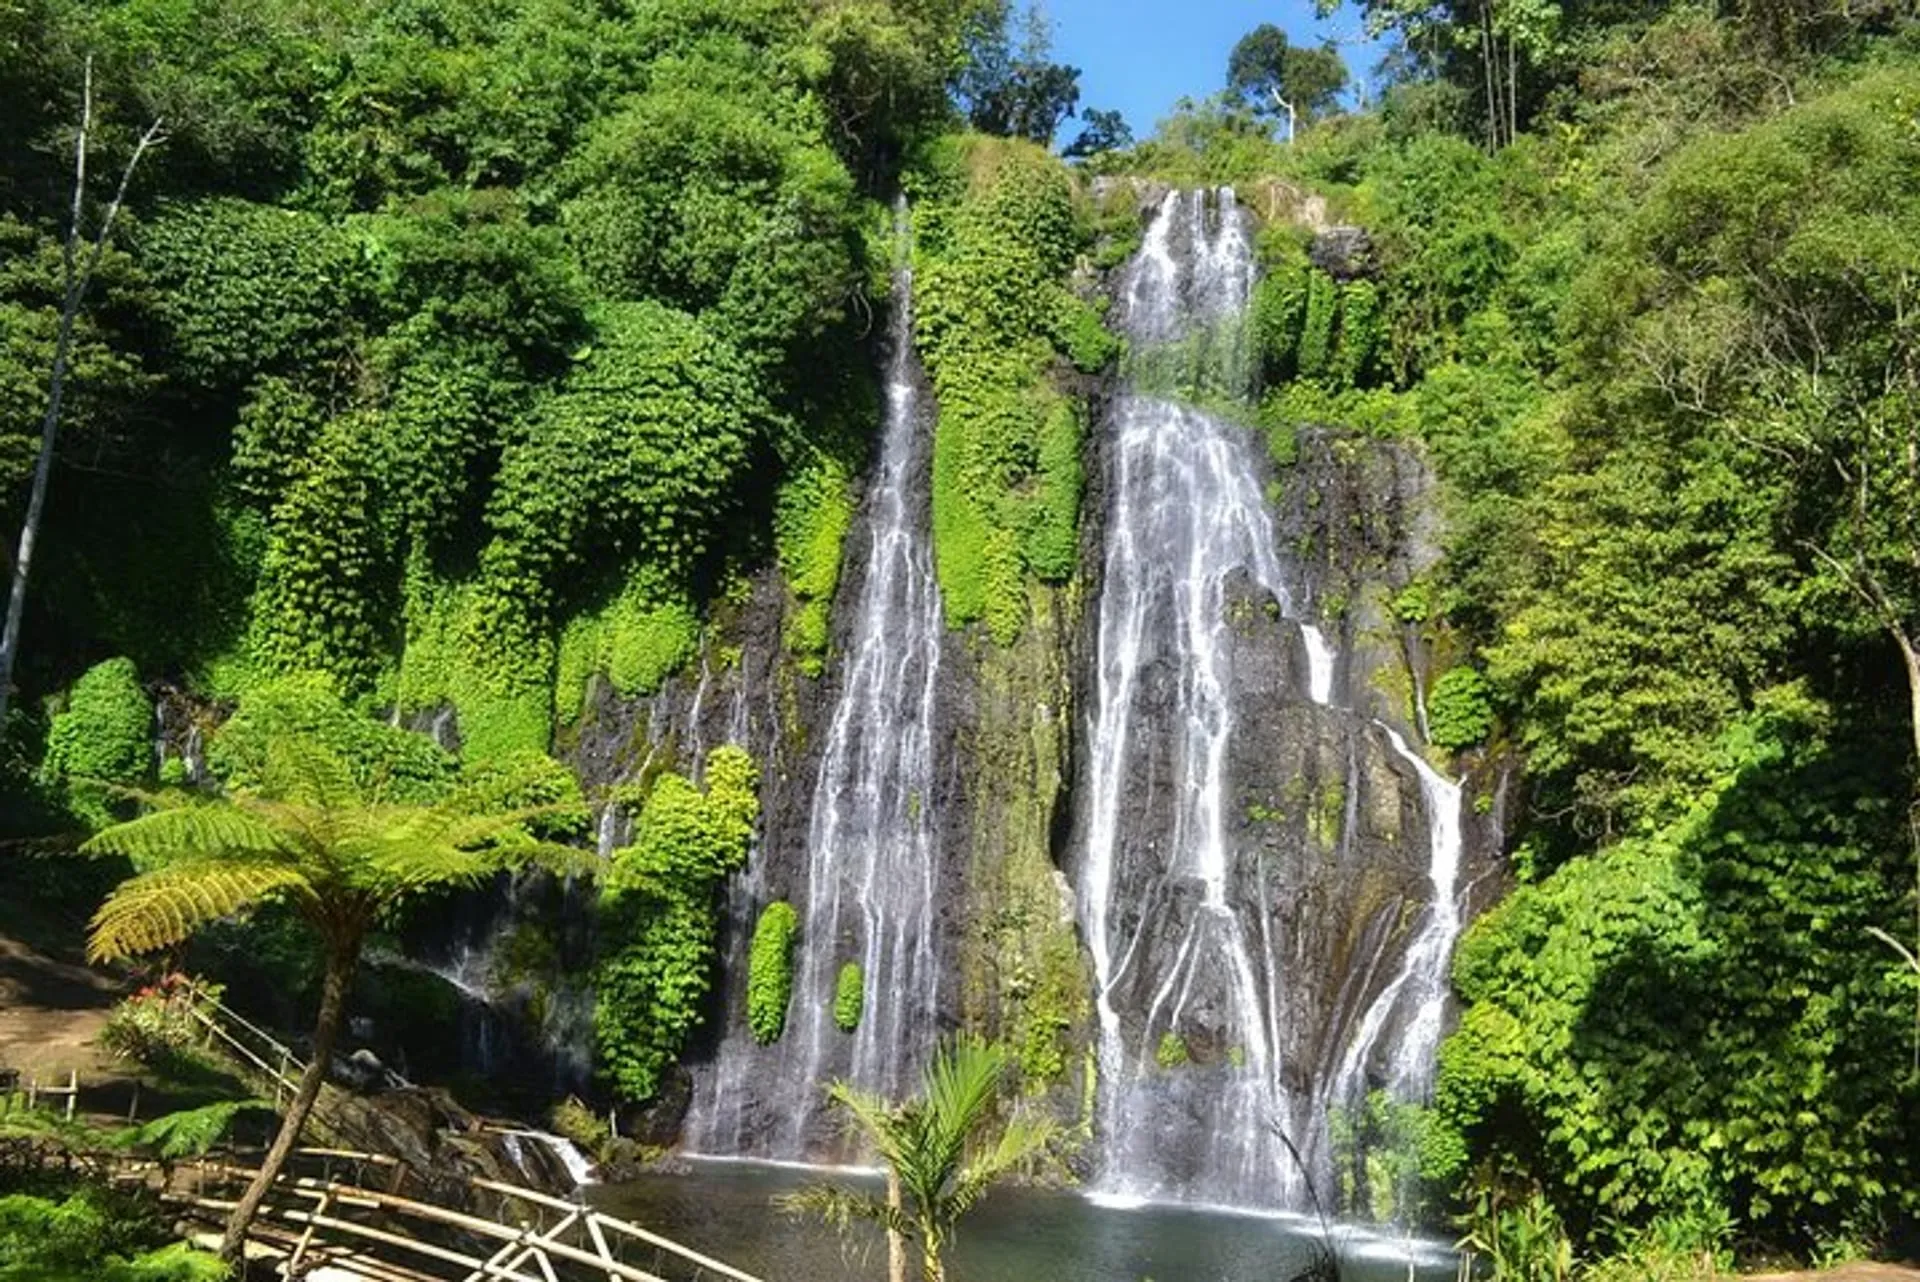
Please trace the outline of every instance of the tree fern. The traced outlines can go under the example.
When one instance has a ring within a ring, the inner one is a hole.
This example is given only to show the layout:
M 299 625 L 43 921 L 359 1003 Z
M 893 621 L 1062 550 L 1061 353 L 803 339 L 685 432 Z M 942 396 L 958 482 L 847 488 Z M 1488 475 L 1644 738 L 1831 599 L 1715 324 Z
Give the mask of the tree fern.
M 120 1131 L 112 1138 L 116 1146 L 149 1152 L 164 1161 L 203 1156 L 224 1137 L 237 1117 L 246 1112 L 272 1112 L 271 1106 L 261 1101 L 249 1100 L 223 1101 L 197 1108 L 170 1113 L 140 1125 Z
M 584 853 L 537 838 L 531 826 L 546 817 L 579 812 L 578 784 L 546 759 L 498 763 L 483 772 L 457 778 L 438 749 L 412 752 L 405 733 L 351 716 L 322 686 L 304 686 L 251 714 L 245 706 L 214 742 L 213 758 L 232 761 L 234 785 L 226 796 L 187 806 L 172 805 L 103 832 L 84 847 L 90 853 L 127 853 L 158 866 L 118 886 L 93 919 L 89 950 L 95 959 L 118 959 L 176 944 L 209 923 L 273 895 L 293 898 L 321 939 L 326 962 L 312 1056 L 266 1159 L 233 1213 L 221 1250 L 236 1259 L 253 1216 L 296 1141 L 317 1098 L 344 1016 L 344 1004 L 364 940 L 376 921 L 419 894 L 480 881 L 499 870 L 533 861 L 570 872 L 588 859 Z M 166 1142 L 189 1146 L 221 1118 L 182 1119 Z
M 104 830 L 81 846 L 82 855 L 113 854 L 124 855 L 140 864 L 171 857 L 186 849 L 206 858 L 237 857 L 248 859 L 285 852 L 285 836 L 273 826 L 242 809 L 227 804 L 202 802 L 163 808 Z
M 236 859 L 209 858 L 195 854 L 125 881 L 114 890 L 92 919 L 88 951 L 91 961 L 122 960 L 180 943 L 204 926 L 281 891 L 312 891 L 302 870 L 291 863 L 262 861 L 244 863 Z

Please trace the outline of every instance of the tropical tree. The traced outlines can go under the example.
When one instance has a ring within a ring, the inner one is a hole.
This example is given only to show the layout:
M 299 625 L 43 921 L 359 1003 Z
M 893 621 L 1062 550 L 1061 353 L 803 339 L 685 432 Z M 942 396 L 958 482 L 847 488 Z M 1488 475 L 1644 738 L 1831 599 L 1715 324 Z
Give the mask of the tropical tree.
M 578 792 L 569 774 L 543 756 L 456 773 L 448 756 L 422 737 L 355 718 L 309 686 L 294 692 L 278 691 L 234 720 L 216 742 L 228 771 L 225 789 L 215 795 L 148 795 L 149 813 L 102 831 L 81 847 L 84 854 L 128 856 L 140 870 L 113 890 L 92 920 L 89 954 L 96 961 L 127 959 L 176 945 L 212 922 L 267 902 L 286 903 L 318 937 L 324 954 L 323 984 L 309 1062 L 265 1160 L 228 1221 L 221 1256 L 236 1260 L 253 1217 L 296 1144 L 324 1083 L 365 939 L 375 924 L 418 896 L 482 882 L 499 872 L 534 863 L 566 871 L 582 865 L 586 854 L 541 838 L 540 825 L 569 810 Z
M 879 1224 L 889 1234 L 891 1282 L 905 1282 L 905 1242 L 918 1243 L 924 1282 L 945 1282 L 943 1251 L 952 1240 L 957 1222 L 997 1182 L 1050 1156 L 1060 1131 L 1052 1119 L 1016 1110 L 1003 1115 L 1002 1104 L 1008 1057 L 1002 1045 L 965 1038 L 941 1048 L 925 1071 L 919 1097 L 897 1104 L 839 1081 L 830 1090 L 830 1100 L 845 1111 L 854 1130 L 876 1149 L 888 1167 L 888 1195 L 885 1200 L 837 1185 L 813 1186 L 784 1200 L 790 1212 L 818 1215 L 844 1231 L 856 1221 Z

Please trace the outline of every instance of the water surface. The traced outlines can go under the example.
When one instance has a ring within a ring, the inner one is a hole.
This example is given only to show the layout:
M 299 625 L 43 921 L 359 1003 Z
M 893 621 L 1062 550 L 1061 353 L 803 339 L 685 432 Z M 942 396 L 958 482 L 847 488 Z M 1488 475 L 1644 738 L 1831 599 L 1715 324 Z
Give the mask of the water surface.
M 993 1195 L 966 1218 L 949 1261 L 950 1282 L 1287 1282 L 1311 1261 L 1311 1224 L 1304 1217 L 1257 1215 L 1164 1206 L 1125 1207 L 1099 1204 L 1071 1192 L 1012 1189 Z M 864 1233 L 850 1246 L 819 1223 L 791 1219 L 771 1206 L 774 1196 L 824 1178 L 879 1189 L 878 1179 L 754 1163 L 700 1160 L 685 1174 L 650 1174 L 634 1181 L 592 1189 L 595 1204 L 772 1282 L 885 1282 L 886 1250 L 877 1232 Z M 1409 1243 L 1338 1225 L 1332 1231 L 1343 1257 L 1342 1282 L 1447 1282 L 1455 1277 L 1454 1259 L 1440 1244 L 1423 1241 Z

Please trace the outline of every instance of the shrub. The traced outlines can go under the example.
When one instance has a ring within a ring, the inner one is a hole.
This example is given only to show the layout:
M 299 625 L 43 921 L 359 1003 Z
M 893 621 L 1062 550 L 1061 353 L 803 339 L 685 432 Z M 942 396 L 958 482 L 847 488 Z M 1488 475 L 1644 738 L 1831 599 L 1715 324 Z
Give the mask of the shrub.
M 197 983 L 189 996 L 187 976 L 169 975 L 154 985 L 140 990 L 116 1006 L 99 1036 L 100 1045 L 114 1055 L 148 1066 L 162 1066 L 192 1053 L 203 1035 L 203 1024 L 195 1016 L 196 1009 L 208 1015 L 218 1003 L 223 990 L 218 984 Z
M 1475 669 L 1463 666 L 1451 669 L 1439 678 L 1428 697 L 1428 724 L 1430 741 L 1438 747 L 1456 751 L 1484 742 L 1492 729 L 1494 717 L 1491 699 L 1491 688 L 1486 678 Z
M 864 977 L 859 962 L 849 961 L 842 966 L 837 975 L 833 1013 L 836 1025 L 842 1032 L 851 1033 L 857 1030 L 864 1012 Z
M 53 715 L 41 769 L 42 781 L 50 785 L 67 785 L 69 806 L 89 823 L 104 824 L 115 819 L 100 783 L 135 783 L 146 776 L 151 765 L 153 708 L 130 658 L 114 658 L 92 667 L 74 683 L 64 708 Z
M 1155 1060 L 1159 1067 L 1165 1070 L 1172 1070 L 1190 1062 L 1190 1052 L 1183 1038 L 1175 1032 L 1168 1030 L 1162 1037 L 1155 1050 Z
M 798 929 L 798 917 L 791 905 L 784 901 L 775 901 L 760 914 L 751 946 L 748 985 L 748 1021 L 755 1040 L 764 1045 L 777 1041 L 783 1032 L 792 984 L 792 953 Z

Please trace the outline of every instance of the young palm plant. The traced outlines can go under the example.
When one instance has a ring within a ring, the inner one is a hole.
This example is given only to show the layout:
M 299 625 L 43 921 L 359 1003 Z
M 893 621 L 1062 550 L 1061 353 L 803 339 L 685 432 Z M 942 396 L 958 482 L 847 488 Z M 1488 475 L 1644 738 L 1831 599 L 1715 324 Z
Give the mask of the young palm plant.
M 566 872 L 585 867 L 586 853 L 540 839 L 529 824 L 555 813 L 571 779 L 545 758 L 456 776 L 441 756 L 442 771 L 396 770 L 362 756 L 369 737 L 405 734 L 361 722 L 354 757 L 334 745 L 340 740 L 298 720 L 265 735 L 256 724 L 244 735 L 245 758 L 220 796 L 148 795 L 149 813 L 96 834 L 81 853 L 128 855 L 140 871 L 113 890 L 92 921 L 89 951 L 94 960 L 120 960 L 174 946 L 214 921 L 272 900 L 290 905 L 323 946 L 324 972 L 310 1058 L 264 1163 L 229 1218 L 220 1251 L 224 1259 L 237 1260 L 253 1218 L 296 1144 L 325 1082 L 364 942 L 376 923 L 415 896 L 480 883 L 500 871 L 535 863 Z M 391 757 L 419 765 L 419 753 L 409 746 Z
M 878 1224 L 889 1234 L 891 1282 L 904 1282 L 906 1241 L 919 1245 L 923 1282 L 945 1282 L 943 1252 L 952 1240 L 958 1220 L 999 1181 L 1050 1156 L 1061 1131 L 1051 1119 L 1018 1111 L 1002 1117 L 1007 1059 L 1003 1046 L 964 1038 L 941 1048 L 925 1071 L 921 1095 L 898 1105 L 841 1081 L 830 1089 L 830 1098 L 887 1164 L 889 1195 L 884 1199 L 836 1185 L 813 1186 L 783 1199 L 789 1213 L 816 1214 L 844 1232 L 856 1221 Z

